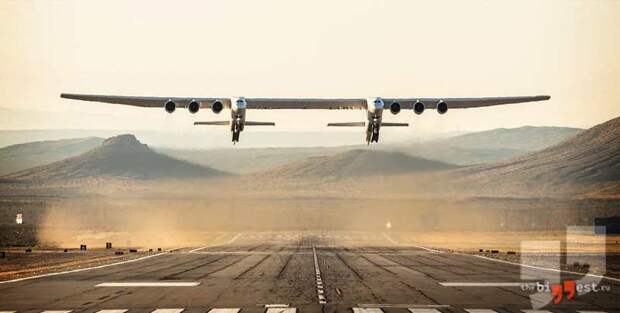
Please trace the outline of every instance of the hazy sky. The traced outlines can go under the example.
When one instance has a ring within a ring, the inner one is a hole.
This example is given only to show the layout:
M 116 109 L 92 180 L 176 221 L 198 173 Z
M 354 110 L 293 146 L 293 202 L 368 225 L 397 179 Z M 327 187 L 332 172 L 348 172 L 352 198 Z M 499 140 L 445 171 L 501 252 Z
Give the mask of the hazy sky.
M 161 1 L 55 1 L 1 0 L 0 5 L 0 80 L 1 108 L 52 111 L 48 118 L 25 118 L 23 114 L 0 128 L 81 128 L 172 129 L 189 132 L 226 131 L 192 127 L 192 120 L 227 119 L 226 112 L 217 116 L 205 110 L 194 116 L 180 110 L 170 117 L 161 109 L 148 110 L 58 99 L 59 92 L 70 92 L 132 95 L 305 97 L 354 97 L 493 96 L 551 94 L 550 102 L 481 109 L 453 110 L 441 117 L 434 111 L 419 116 L 407 111 L 386 120 L 412 122 L 415 128 L 390 131 L 399 136 L 415 136 L 416 132 L 472 130 L 529 125 L 558 125 L 588 127 L 620 115 L 620 60 L 620 1 L 410 1 Z M 363 112 L 252 112 L 247 119 L 278 122 L 278 130 L 319 130 L 328 122 L 363 120 Z

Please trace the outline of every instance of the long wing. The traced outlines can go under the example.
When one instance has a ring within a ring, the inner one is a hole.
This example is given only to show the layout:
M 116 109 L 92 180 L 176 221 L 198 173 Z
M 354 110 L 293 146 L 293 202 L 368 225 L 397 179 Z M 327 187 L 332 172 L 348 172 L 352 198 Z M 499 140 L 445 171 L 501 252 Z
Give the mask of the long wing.
M 88 101 L 108 103 L 118 104 L 141 107 L 155 107 L 162 108 L 166 102 L 170 100 L 180 106 L 184 106 L 188 104 L 192 101 L 196 101 L 200 103 L 202 108 L 210 108 L 213 102 L 220 101 L 224 107 L 230 107 L 230 100 L 226 98 L 200 98 L 178 97 L 162 97 L 140 96 L 121 96 L 99 95 L 73 94 L 63 93 L 60 98 Z
M 508 104 L 541 101 L 549 100 L 551 96 L 543 95 L 537 96 L 502 97 L 465 98 L 383 98 L 386 108 L 389 108 L 391 104 L 396 102 L 400 104 L 402 109 L 412 109 L 415 103 L 419 102 L 423 103 L 425 109 L 436 109 L 438 103 L 442 101 L 446 103 L 449 109 L 456 109 L 473 108 Z
M 382 98 L 387 109 L 393 103 L 398 102 L 402 109 L 412 109 L 415 103 L 420 102 L 424 104 L 425 109 L 436 109 L 438 103 L 442 101 L 446 103 L 448 108 L 453 109 L 470 108 L 527 102 L 550 100 L 550 96 L 526 96 L 524 97 L 496 97 L 474 98 Z M 367 100 L 362 98 L 340 99 L 268 98 L 245 98 L 249 109 L 363 109 L 367 108 Z M 201 98 L 177 97 L 123 96 L 68 94 L 62 93 L 61 98 L 119 104 L 141 107 L 163 107 L 164 103 L 171 100 L 181 106 L 186 105 L 193 100 L 200 102 L 202 108 L 210 108 L 212 103 L 219 101 L 226 107 L 230 107 L 231 102 L 230 98 Z

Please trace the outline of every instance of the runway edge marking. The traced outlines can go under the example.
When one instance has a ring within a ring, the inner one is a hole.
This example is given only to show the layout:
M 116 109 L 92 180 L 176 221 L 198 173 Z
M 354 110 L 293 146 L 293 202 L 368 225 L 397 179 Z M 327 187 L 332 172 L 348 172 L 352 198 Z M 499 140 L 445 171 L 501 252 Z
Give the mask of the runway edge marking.
M 136 262 L 148 259 L 159 256 L 165 255 L 167 253 L 158 253 L 151 255 L 142 257 L 135 259 L 113 263 L 107 264 L 91 267 L 72 270 L 67 271 L 50 273 L 33 276 L 20 278 L 4 281 L 0 281 L 0 284 L 4 284 L 17 282 L 31 280 L 41 278 L 61 275 L 66 274 L 81 272 L 109 267 Z
M 571 271 L 561 270 L 519 263 L 498 259 L 488 257 L 479 255 L 462 253 L 456 252 L 450 252 L 451 254 L 475 257 L 491 261 L 508 264 L 530 268 L 535 269 L 547 271 L 557 272 L 561 272 L 571 274 L 588 276 L 597 278 L 601 278 L 616 282 L 620 282 L 620 279 L 606 276 L 587 273 L 582 273 Z M 399 243 L 392 239 L 387 233 L 383 233 L 386 239 L 395 244 L 401 246 L 410 246 L 430 251 L 441 253 L 446 253 L 446 252 L 425 247 L 421 246 L 407 244 L 407 245 Z
M 475 257 L 491 261 L 519 266 L 535 269 L 547 271 L 566 273 L 570 274 L 581 275 L 598 278 L 601 278 L 616 282 L 620 282 L 620 279 L 606 276 L 587 273 L 581 273 L 572 271 L 562 270 L 531 265 L 518 263 L 499 259 L 492 258 L 484 256 L 471 254 L 467 254 L 454 252 L 453 254 Z
M 398 246 L 408 246 L 417 248 L 432 252 L 439 253 L 446 253 L 443 251 L 434 249 L 416 245 L 410 244 L 403 244 L 396 241 L 390 237 L 387 233 L 383 233 L 384 237 L 389 241 L 394 244 Z
M 209 245 L 201 247 L 189 251 L 186 253 L 193 253 L 200 250 L 208 248 L 213 247 L 221 246 L 230 244 L 237 240 L 242 234 L 243 233 L 238 233 L 237 235 L 232 238 L 228 241 L 224 243 L 219 244 Z

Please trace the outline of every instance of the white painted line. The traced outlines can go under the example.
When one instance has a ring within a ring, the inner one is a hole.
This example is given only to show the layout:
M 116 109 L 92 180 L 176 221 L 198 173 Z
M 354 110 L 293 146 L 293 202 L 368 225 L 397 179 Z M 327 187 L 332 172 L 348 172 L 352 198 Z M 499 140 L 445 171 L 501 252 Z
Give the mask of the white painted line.
M 439 285 L 447 287 L 520 287 L 524 285 L 528 285 L 532 283 L 526 282 L 439 282 Z
M 551 311 L 545 310 L 522 310 L 522 312 L 527 313 L 552 313 Z
M 413 313 L 441 313 L 440 311 L 434 308 L 409 308 L 408 310 Z
M 384 237 L 389 241 L 394 244 L 398 246 L 409 246 L 425 250 L 431 252 L 440 253 L 444 253 L 444 251 L 437 250 L 425 247 L 412 244 L 402 244 L 392 239 L 387 233 L 383 233 Z
M 264 307 L 267 308 L 288 308 L 289 306 L 289 304 L 265 304 Z
M 176 308 L 172 309 L 157 309 L 151 312 L 154 313 L 180 313 L 184 311 L 184 308 Z
M 98 313 L 124 313 L 128 310 L 124 309 L 119 309 L 117 310 L 100 310 L 96 312 Z
M 358 308 L 353 308 L 353 312 L 356 313 L 383 313 L 383 311 L 379 308 L 364 308 L 356 307 Z
M 199 286 L 201 282 L 180 282 L 170 281 L 168 282 L 110 282 L 100 283 L 94 287 L 192 287 Z
M 238 234 L 225 243 L 219 244 L 210 245 L 201 247 L 188 251 L 188 253 L 193 253 L 206 248 L 221 246 L 230 244 L 237 240 L 242 234 L 243 233 L 238 233 Z
M 47 310 L 45 311 L 40 312 L 42 313 L 69 313 L 73 311 L 70 310 Z
M 136 262 L 155 257 L 165 255 L 165 253 L 159 253 L 150 255 L 135 259 L 97 266 L 66 271 L 45 274 L 27 277 L 19 278 L 11 280 L 4 281 L 0 281 L 0 284 L 3 284 L 23 281 L 35 279 L 60 275 L 80 272 L 98 269 L 105 268 L 113 266 Z M 51 312 L 71 312 L 69 311 L 48 311 Z
M 209 313 L 238 313 L 240 310 L 240 308 L 214 308 L 210 310 Z
M 467 254 L 461 253 L 456 253 L 456 252 L 452 254 L 454 254 L 475 257 L 495 262 L 514 265 L 529 268 L 540 270 L 556 272 L 568 273 L 570 274 L 581 275 L 598 278 L 601 278 L 617 282 L 620 282 L 620 279 L 606 276 L 591 274 L 587 273 L 587 274 L 571 271 L 568 271 L 550 268 L 536 266 L 532 265 L 522 264 L 514 262 L 497 259 L 484 256 L 480 255 Z
M 451 306 L 449 305 L 427 304 L 426 304 L 358 304 L 358 307 L 365 308 L 447 308 Z
M 608 312 L 600 311 L 578 311 L 576 312 L 583 313 L 606 313 Z
M 268 308 L 266 312 L 267 313 L 296 313 L 296 308 Z
M 489 309 L 464 309 L 469 313 L 497 313 L 496 311 Z

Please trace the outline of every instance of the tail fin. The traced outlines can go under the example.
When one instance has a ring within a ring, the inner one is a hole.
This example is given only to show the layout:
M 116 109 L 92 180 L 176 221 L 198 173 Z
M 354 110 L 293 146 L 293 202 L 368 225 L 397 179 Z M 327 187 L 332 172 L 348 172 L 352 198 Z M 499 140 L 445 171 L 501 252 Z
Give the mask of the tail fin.
M 392 123 L 382 122 L 381 125 L 383 127 L 406 127 L 410 125 L 407 123 Z
M 364 122 L 346 122 L 342 123 L 328 123 L 327 126 L 330 127 L 362 127 L 366 126 L 366 123 Z
M 231 123 L 228 121 L 204 121 L 200 122 L 194 122 L 194 125 L 210 125 L 223 126 L 227 126 Z
M 273 122 L 263 122 L 249 121 L 245 121 L 245 125 L 248 126 L 275 126 L 275 123 Z

